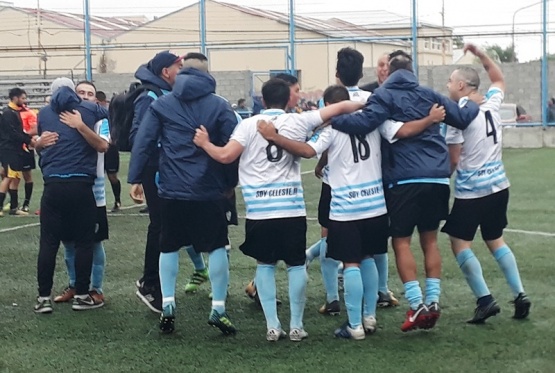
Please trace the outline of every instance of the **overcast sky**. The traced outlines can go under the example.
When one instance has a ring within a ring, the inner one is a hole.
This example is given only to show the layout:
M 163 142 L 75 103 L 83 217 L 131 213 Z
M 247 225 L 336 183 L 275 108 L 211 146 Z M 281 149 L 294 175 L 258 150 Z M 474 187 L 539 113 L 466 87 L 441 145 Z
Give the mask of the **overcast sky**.
M 445 25 L 455 29 L 455 33 L 465 35 L 465 40 L 472 41 L 482 45 L 495 43 L 505 46 L 511 45 L 511 37 L 513 17 L 518 9 L 531 5 L 530 8 L 517 11 L 515 19 L 515 29 L 517 33 L 541 32 L 541 2 L 537 0 L 445 0 Z M 398 21 L 410 22 L 412 0 L 389 0 L 385 1 L 371 0 L 295 0 L 295 9 L 298 14 L 312 17 L 327 18 L 336 17 L 369 26 L 385 22 Z M 144 15 L 150 18 L 163 15 L 196 2 L 189 0 L 164 0 L 158 3 L 151 0 L 90 0 L 91 12 L 96 15 Z M 516 48 L 520 61 L 527 61 L 541 57 L 541 35 L 516 35 Z M 418 0 L 418 13 L 420 21 L 441 24 L 442 20 L 441 14 L 442 0 Z M 225 0 L 229 3 L 286 12 L 288 11 L 289 0 Z M 40 0 L 41 7 L 55 10 L 82 13 L 82 0 Z M 38 0 L 11 0 L 16 6 L 29 7 L 36 7 Z M 548 15 L 548 22 L 555 22 L 555 6 L 551 6 Z M 555 53 L 555 37 L 550 37 L 548 50 Z M 550 23 L 548 31 L 555 31 L 555 27 Z M 386 16 L 382 11 L 393 13 Z M 68 3 L 76 5 L 68 7 Z M 154 6 L 155 2 L 162 6 Z

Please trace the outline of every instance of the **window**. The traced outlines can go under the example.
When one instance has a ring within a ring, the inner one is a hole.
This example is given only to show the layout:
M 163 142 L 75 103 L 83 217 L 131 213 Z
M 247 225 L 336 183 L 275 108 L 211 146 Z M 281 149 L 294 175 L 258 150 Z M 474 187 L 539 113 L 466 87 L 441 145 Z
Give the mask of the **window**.
M 432 49 L 437 50 L 442 50 L 442 44 L 441 40 L 437 38 L 433 38 L 432 41 Z
M 430 49 L 430 39 L 428 38 L 427 37 L 424 41 L 424 48 L 426 49 Z

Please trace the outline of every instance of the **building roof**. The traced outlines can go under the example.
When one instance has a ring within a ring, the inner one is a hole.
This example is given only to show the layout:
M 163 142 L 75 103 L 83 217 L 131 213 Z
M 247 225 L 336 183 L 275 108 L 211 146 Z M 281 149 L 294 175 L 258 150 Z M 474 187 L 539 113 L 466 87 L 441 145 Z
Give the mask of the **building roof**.
M 146 22 L 146 17 L 142 19 L 135 17 L 126 18 L 124 17 L 102 17 L 91 15 L 90 20 L 91 34 L 95 35 L 102 38 L 109 38 L 135 28 Z M 41 18 L 68 28 L 76 30 L 84 30 L 84 16 L 80 14 L 71 13 L 40 9 L 40 14 Z M 37 18 L 38 10 L 31 8 L 9 7 L 11 9 L 25 13 Z

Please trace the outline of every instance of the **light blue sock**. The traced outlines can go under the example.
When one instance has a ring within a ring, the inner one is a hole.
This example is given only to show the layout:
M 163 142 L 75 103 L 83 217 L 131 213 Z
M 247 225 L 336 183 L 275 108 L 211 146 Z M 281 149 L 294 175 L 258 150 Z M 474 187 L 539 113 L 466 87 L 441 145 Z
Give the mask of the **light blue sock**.
M 225 312 L 225 304 L 229 280 L 229 265 L 226 248 L 224 247 L 213 250 L 209 255 L 209 273 L 212 290 L 212 309 L 215 310 L 220 314 Z
M 378 298 L 378 271 L 374 258 L 368 258 L 361 261 L 360 268 L 361 276 L 363 284 L 364 302 L 363 313 L 364 317 L 372 316 L 376 317 L 376 310 Z
M 422 292 L 419 282 L 415 280 L 416 281 L 410 281 L 403 284 L 405 291 L 405 297 L 409 303 L 411 309 L 416 310 L 421 303 L 423 303 L 423 299 Z
M 321 241 L 320 250 L 320 263 L 322 275 L 323 282 L 326 293 L 326 301 L 329 303 L 340 300 L 339 299 L 338 280 L 339 262 L 331 258 L 326 258 L 327 248 L 327 239 L 323 238 Z
M 196 271 L 204 271 L 206 268 L 205 264 L 204 259 L 201 253 L 197 253 L 194 249 L 193 246 L 187 246 L 185 248 L 190 258 L 193 263 L 195 270 Z
M 388 287 L 388 253 L 374 255 L 374 259 L 377 269 L 379 278 L 378 281 L 378 290 L 383 293 L 387 295 L 389 290 Z
M 159 264 L 159 275 L 163 300 L 162 306 L 165 307 L 169 305 L 176 306 L 175 297 L 176 281 L 179 268 L 179 251 L 168 253 L 160 253 Z
M 343 270 L 344 282 L 344 293 L 345 305 L 347 310 L 348 320 L 351 328 L 356 328 L 362 325 L 362 313 L 363 291 L 363 284 L 360 267 L 348 267 Z
M 281 329 L 281 324 L 279 320 L 277 312 L 276 297 L 275 270 L 275 265 L 258 264 L 256 271 L 255 280 L 257 284 L 262 284 L 257 286 L 257 291 L 265 316 L 268 330 L 269 328 Z
M 291 314 L 290 325 L 291 329 L 303 329 L 303 319 L 306 300 L 306 292 L 307 278 L 306 265 L 301 266 L 296 266 L 288 267 L 287 272 L 288 272 L 289 290 L 290 310 Z
M 322 241 L 326 239 L 322 238 L 315 243 L 306 250 L 306 254 L 307 260 L 308 263 L 312 262 L 316 257 L 320 256 L 320 248 Z
M 441 292 L 440 284 L 441 280 L 438 278 L 427 278 L 426 281 L 426 289 L 425 293 L 426 295 L 426 299 L 425 301 L 426 305 L 430 305 L 432 303 L 439 303 L 439 299 Z
M 465 276 L 466 280 L 474 295 L 477 299 L 491 294 L 483 276 L 481 264 L 471 249 L 469 248 L 463 250 L 456 255 L 456 259 L 462 271 Z
M 73 288 L 75 287 L 76 276 L 75 267 L 75 242 L 61 242 L 64 246 L 65 250 L 64 257 L 67 269 L 69 280 L 69 286 Z
M 91 275 L 91 288 L 97 290 L 102 295 L 102 289 L 105 266 L 106 257 L 104 248 L 102 242 L 95 242 L 93 245 L 93 259 Z
M 506 280 L 510 287 L 514 297 L 516 298 L 519 294 L 525 292 L 520 278 L 519 272 L 514 254 L 508 246 L 504 245 L 496 250 L 493 254 L 499 266 L 503 272 L 505 276 Z

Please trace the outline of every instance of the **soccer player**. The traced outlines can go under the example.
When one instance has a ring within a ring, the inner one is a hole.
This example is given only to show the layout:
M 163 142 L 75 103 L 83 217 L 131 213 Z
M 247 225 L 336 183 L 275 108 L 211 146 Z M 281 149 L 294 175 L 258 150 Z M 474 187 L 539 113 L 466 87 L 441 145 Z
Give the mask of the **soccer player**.
M 209 253 L 209 273 L 213 296 L 208 324 L 220 329 L 225 334 L 235 334 L 236 330 L 226 310 L 225 304 L 229 279 L 229 265 L 225 246 L 228 242 L 225 202 L 227 193 L 236 186 L 237 171 L 214 161 L 203 151 L 192 143 L 196 128 L 202 123 L 213 133 L 215 142 L 225 146 L 237 123 L 237 118 L 229 103 L 215 93 L 216 83 L 213 77 L 205 71 L 190 67 L 182 70 L 176 78 L 172 92 L 159 98 L 151 104 L 139 127 L 133 146 L 128 181 L 132 185 L 131 196 L 135 202 L 144 202 L 142 186 L 144 169 L 154 153 L 159 151 L 159 176 L 158 193 L 160 197 L 161 219 L 159 274 L 162 296 L 162 312 L 159 326 L 162 332 L 171 333 L 174 329 L 176 311 L 175 290 L 179 264 L 179 251 L 183 246 L 197 251 Z
M 96 176 L 99 147 L 106 147 L 105 141 L 96 135 L 93 130 L 95 123 L 108 117 L 107 110 L 94 103 L 82 100 L 75 92 L 73 82 L 67 78 L 58 78 L 52 84 L 52 102 L 38 113 L 38 129 L 39 135 L 46 131 L 60 134 L 56 144 L 41 151 L 39 164 L 44 177 L 44 191 L 41 200 L 40 229 L 40 246 L 37 267 L 39 294 L 34 310 L 37 313 L 52 313 L 51 292 L 57 252 L 61 241 L 75 241 L 75 293 L 72 310 L 87 310 L 97 308 L 103 305 L 90 296 L 89 290 L 93 253 L 92 249 L 97 216 L 96 204 L 92 187 Z M 79 114 L 85 126 L 71 128 L 60 121 L 60 114 L 65 112 Z M 98 147 L 89 145 L 87 140 L 89 136 L 96 138 Z
M 310 158 L 328 151 L 329 165 L 328 178 L 331 191 L 331 203 L 328 226 L 328 256 L 343 263 L 345 301 L 348 317 L 348 321 L 335 331 L 335 337 L 360 340 L 365 338 L 365 333 L 373 333 L 376 329 L 376 309 L 378 298 L 378 271 L 372 256 L 387 253 L 388 229 L 388 218 L 382 182 L 381 167 L 380 135 L 377 130 L 365 135 L 348 135 L 327 127 L 314 135 L 308 143 L 290 140 L 277 132 L 272 124 L 260 122 L 259 131 L 266 140 L 296 155 Z M 343 86 L 330 86 L 324 93 L 325 104 L 354 99 L 349 91 Z M 408 123 L 405 126 L 426 127 L 443 119 L 444 109 L 434 106 L 429 116 L 418 122 Z
M 401 124 L 426 117 L 435 103 L 443 106 L 446 111 L 445 123 L 465 129 L 477 115 L 479 110 L 477 105 L 469 101 L 464 108 L 459 108 L 456 103 L 428 88 L 420 86 L 412 70 L 412 59 L 405 51 L 397 51 L 390 54 L 389 69 L 390 75 L 381 87 L 371 96 L 362 112 L 332 118 L 332 128 L 354 135 L 364 135 L 379 127 L 382 135 L 382 168 L 386 202 L 390 220 L 390 230 L 398 271 L 405 288 L 405 294 L 410 306 L 401 329 L 406 332 L 413 329 L 433 327 L 440 316 L 439 300 L 440 292 L 441 258 L 437 242 L 437 234 L 440 221 L 447 217 L 449 198 L 449 158 L 447 146 L 438 126 L 431 126 L 420 132 L 409 131 L 409 127 Z M 417 277 L 416 263 L 411 250 L 411 239 L 415 226 L 418 230 L 421 246 L 424 253 L 426 274 L 426 298 L 424 299 Z M 387 118 L 393 120 L 382 125 Z
M 275 267 L 278 260 L 283 260 L 288 268 L 290 309 L 291 313 L 289 338 L 293 341 L 300 341 L 308 336 L 303 326 L 306 280 L 306 215 L 300 171 L 300 159 L 287 152 L 272 142 L 268 142 L 258 134 L 256 125 L 259 120 L 274 120 L 276 127 L 284 136 L 302 142 L 312 130 L 335 115 L 350 112 L 358 109 L 363 105 L 352 102 L 347 102 L 317 111 L 313 111 L 301 114 L 286 114 L 285 110 L 290 98 L 290 86 L 281 79 L 274 78 L 264 83 L 262 90 L 263 99 L 267 108 L 264 113 L 245 120 L 240 123 L 226 146 L 220 147 L 210 141 L 206 128 L 198 129 L 194 142 L 218 162 L 229 163 L 240 157 L 239 168 L 239 178 L 246 206 L 246 233 L 245 242 L 239 247 L 243 253 L 257 260 L 256 281 L 258 294 L 267 322 L 267 341 L 276 341 L 286 336 L 277 315 L 276 300 Z
M 153 312 L 162 313 L 162 296 L 160 287 L 159 270 L 161 222 L 161 203 L 155 179 L 158 170 L 159 152 L 156 148 L 150 155 L 148 161 L 145 165 L 141 177 L 142 185 L 148 206 L 149 222 L 145 250 L 143 275 L 136 283 L 137 290 L 136 294 L 143 303 Z M 185 61 L 183 56 L 178 56 L 168 51 L 163 51 L 156 54 L 148 63 L 141 65 L 135 73 L 135 77 L 144 85 L 158 88 L 164 96 L 170 93 L 175 82 L 177 74 Z M 153 90 L 146 90 L 137 97 L 134 103 L 134 117 L 129 139 L 130 144 L 133 144 L 137 133 L 150 105 L 159 98 Z M 194 265 L 195 269 L 190 281 L 185 287 L 185 292 L 195 292 L 200 285 L 210 278 L 202 255 L 196 252 L 192 246 L 188 246 L 187 251 Z M 197 53 L 191 53 L 185 56 L 188 66 L 207 70 L 207 58 Z M 131 158 L 136 157 L 132 151 Z
M 97 208 L 96 215 L 96 225 L 95 236 L 93 246 L 93 257 L 91 273 L 91 280 L 90 295 L 98 305 L 104 305 L 104 294 L 102 288 L 106 257 L 105 250 L 101 241 L 108 239 L 109 235 L 109 231 L 106 207 L 105 181 L 104 174 L 104 156 L 109 147 L 110 137 L 109 124 L 107 119 L 103 119 L 95 124 L 94 130 L 97 137 L 89 136 L 85 138 L 89 144 L 94 147 L 98 151 L 97 170 L 96 177 L 94 181 L 93 190 Z M 74 242 L 66 241 L 62 241 L 65 248 L 65 262 L 67 267 L 69 279 L 69 286 L 64 289 L 62 293 L 54 298 L 54 303 L 67 302 L 74 298 L 75 292 L 75 246 Z M 85 101 L 97 102 L 96 95 L 96 87 L 92 82 L 86 81 L 82 81 L 76 85 L 75 90 L 80 98 Z M 61 122 L 73 128 L 80 129 L 85 125 L 77 114 L 63 113 L 61 116 Z M 99 141 L 101 138 L 104 142 Z
M 478 57 L 488 73 L 491 83 L 485 97 L 478 94 L 480 83 L 478 72 L 470 67 L 459 68 L 452 73 L 447 85 L 451 98 L 462 103 L 470 96 L 477 95 L 480 106 L 480 113 L 464 131 L 448 128 L 447 139 L 456 169 L 454 204 L 442 231 L 449 234 L 453 253 L 472 291 L 477 299 L 477 305 L 473 317 L 468 323 L 483 323 L 488 318 L 500 312 L 500 308 L 492 296 L 484 279 L 480 263 L 471 248 L 478 226 L 480 227 L 482 237 L 504 274 L 514 297 L 514 319 L 523 319 L 528 316 L 531 303 L 524 291 L 514 254 L 503 239 L 503 230 L 507 224 L 507 211 L 510 184 L 505 172 L 502 160 L 502 130 L 499 110 L 504 98 L 505 82 L 502 71 L 485 52 L 472 44 L 467 44 L 464 49 Z

